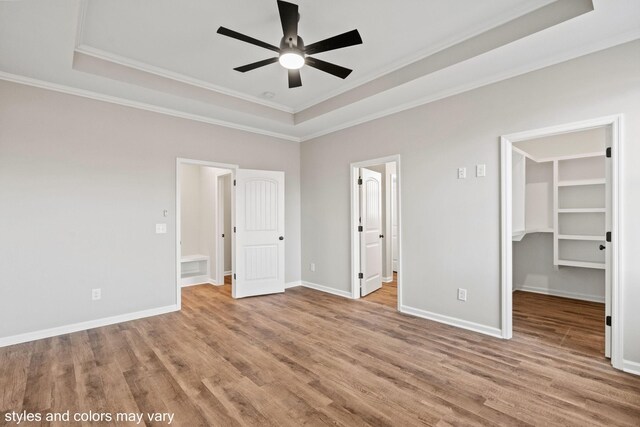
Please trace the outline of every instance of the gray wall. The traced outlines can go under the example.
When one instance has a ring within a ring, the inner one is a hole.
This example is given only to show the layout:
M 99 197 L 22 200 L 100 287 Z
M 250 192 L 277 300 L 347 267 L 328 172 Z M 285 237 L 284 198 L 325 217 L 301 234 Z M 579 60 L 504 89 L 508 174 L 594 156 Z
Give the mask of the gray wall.
M 605 292 L 605 271 L 596 269 L 567 267 L 555 268 L 553 262 L 553 233 L 532 233 L 526 235 L 520 242 L 513 242 L 513 289 L 522 289 L 581 299 L 604 302 Z M 591 242 L 595 245 L 600 242 Z
M 636 165 L 640 155 L 640 42 L 636 41 L 363 124 L 303 143 L 301 152 L 303 265 L 316 261 L 316 272 L 303 269 L 303 280 L 345 291 L 350 287 L 349 163 L 396 154 L 401 155 L 403 250 L 403 305 L 496 328 L 500 328 L 500 135 L 619 113 L 625 113 L 624 133 L 626 138 L 623 158 L 623 250 L 621 278 L 625 286 L 624 300 L 625 316 L 624 358 L 640 363 L 640 338 L 634 325 L 640 324 L 640 264 L 634 261 L 640 251 L 640 169 Z M 474 178 L 474 164 L 487 164 L 487 177 Z M 455 300 L 457 287 L 469 289 L 466 303 Z M 468 179 L 456 180 L 456 167 L 468 167 Z
M 232 272 L 232 219 L 231 217 L 232 213 L 231 205 L 232 201 L 231 196 L 232 179 L 230 174 L 223 177 L 224 195 L 224 232 L 225 236 L 224 245 L 224 272 Z
M 299 144 L 102 102 L 6 82 L 0 81 L 0 338 L 18 334 L 176 304 L 176 269 L 175 256 L 176 157 L 180 157 L 236 164 L 243 168 L 283 170 L 286 177 L 286 281 L 300 281 L 300 225 Z M 155 223 L 168 223 L 168 234 L 155 234 Z M 102 288 L 102 300 L 91 302 L 91 288 Z M 167 219 L 161 215 L 164 209 L 170 211 Z

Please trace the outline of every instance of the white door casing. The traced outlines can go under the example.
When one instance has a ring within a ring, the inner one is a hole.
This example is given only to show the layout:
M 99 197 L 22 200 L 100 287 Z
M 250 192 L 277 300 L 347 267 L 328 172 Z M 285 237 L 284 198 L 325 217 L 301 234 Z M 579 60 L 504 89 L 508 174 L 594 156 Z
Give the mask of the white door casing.
M 285 287 L 284 266 L 285 253 L 284 228 L 284 172 L 240 169 L 236 172 L 235 201 L 236 231 L 235 235 L 236 249 L 234 276 L 233 297 L 238 298 L 284 292 Z
M 362 228 L 360 235 L 360 264 L 363 277 L 361 280 L 361 296 L 364 296 L 382 287 L 382 219 L 381 174 L 365 168 L 360 168 L 360 176 L 363 182 L 360 186 L 360 224 Z

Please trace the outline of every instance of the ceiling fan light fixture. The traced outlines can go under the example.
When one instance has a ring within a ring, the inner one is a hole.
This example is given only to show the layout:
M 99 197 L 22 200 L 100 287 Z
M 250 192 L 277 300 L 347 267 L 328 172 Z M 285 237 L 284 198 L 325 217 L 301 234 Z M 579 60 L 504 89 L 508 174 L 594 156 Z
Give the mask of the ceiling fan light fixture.
M 288 51 L 283 51 L 280 55 L 278 59 L 279 63 L 285 68 L 294 70 L 302 68 L 304 66 L 305 62 L 304 56 L 299 52 L 294 50 L 290 50 Z

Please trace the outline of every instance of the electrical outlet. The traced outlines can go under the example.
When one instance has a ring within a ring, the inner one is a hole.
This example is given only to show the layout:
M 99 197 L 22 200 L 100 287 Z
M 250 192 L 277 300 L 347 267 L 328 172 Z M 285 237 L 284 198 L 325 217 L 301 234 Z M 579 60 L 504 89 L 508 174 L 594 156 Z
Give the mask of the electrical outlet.
M 315 272 L 316 268 L 315 263 L 310 263 L 310 267 L 309 267 L 311 272 Z
M 484 164 L 479 164 L 477 165 L 476 166 L 476 177 L 485 177 L 486 175 L 486 165 Z
M 97 289 L 92 289 L 92 300 L 100 300 L 101 298 L 101 288 L 95 288 Z
M 462 167 L 457 169 L 457 175 L 458 179 L 465 179 L 466 177 L 466 168 L 464 167 Z
M 458 288 L 458 294 L 457 299 L 461 301 L 466 301 L 467 299 L 467 291 L 466 289 Z

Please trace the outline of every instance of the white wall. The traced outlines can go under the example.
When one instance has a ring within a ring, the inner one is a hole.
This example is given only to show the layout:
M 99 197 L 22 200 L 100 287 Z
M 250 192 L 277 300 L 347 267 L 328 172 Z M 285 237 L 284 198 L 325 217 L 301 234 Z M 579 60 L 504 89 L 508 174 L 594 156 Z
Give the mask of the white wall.
M 176 216 L 176 158 L 180 157 L 235 164 L 245 168 L 286 171 L 286 281 L 300 281 L 300 228 L 299 145 L 277 139 L 26 86 L 0 81 L 0 338 L 60 326 L 176 304 Z M 168 234 L 155 234 L 155 223 L 168 223 Z M 102 288 L 102 300 L 91 302 L 91 288 Z M 170 213 L 166 219 L 162 214 L 165 209 Z
M 403 305 L 424 311 L 456 318 L 487 328 L 500 328 L 500 165 L 499 136 L 517 132 L 619 113 L 625 114 L 622 194 L 623 202 L 622 280 L 624 284 L 624 359 L 640 363 L 640 338 L 634 325 L 640 324 L 640 264 L 634 261 L 640 251 L 640 170 L 635 166 L 640 156 L 640 41 L 636 41 L 360 125 L 303 143 L 301 152 L 303 263 L 316 262 L 316 272 L 303 269 L 303 280 L 344 291 L 350 290 L 349 163 L 396 154 L 401 154 L 403 250 Z M 475 178 L 473 172 L 464 180 L 456 180 L 456 167 L 465 166 L 472 172 L 475 164 L 487 164 L 486 178 Z M 468 288 L 468 302 L 456 301 L 457 287 Z

